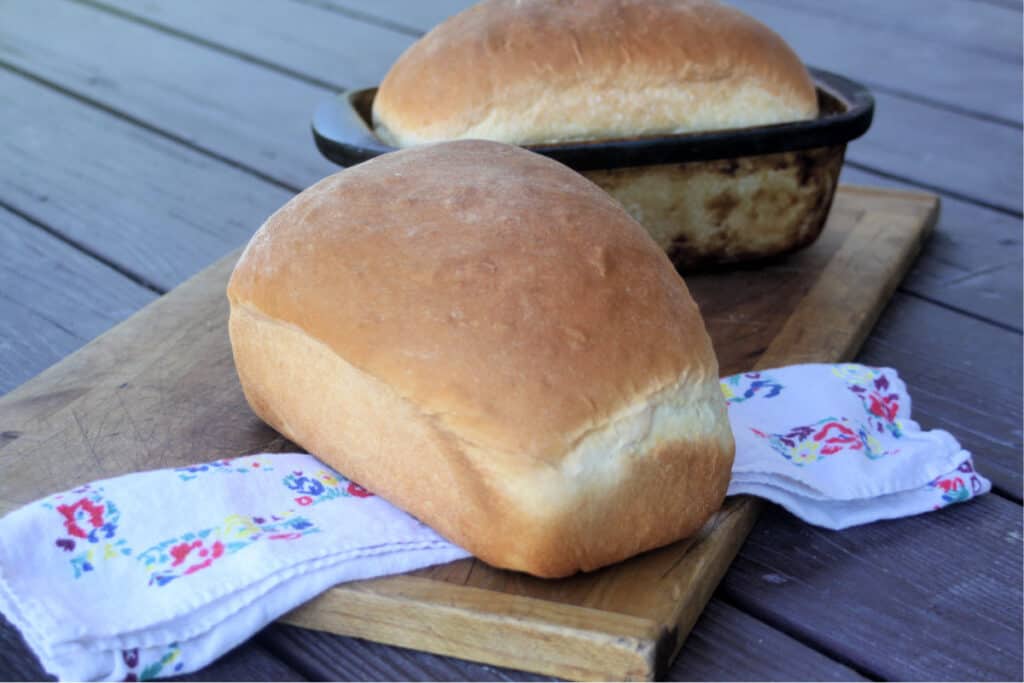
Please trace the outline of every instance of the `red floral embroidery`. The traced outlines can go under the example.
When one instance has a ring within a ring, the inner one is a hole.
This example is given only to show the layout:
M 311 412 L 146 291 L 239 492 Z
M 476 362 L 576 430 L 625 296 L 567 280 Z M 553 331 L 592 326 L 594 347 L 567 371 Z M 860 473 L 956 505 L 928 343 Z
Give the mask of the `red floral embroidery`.
M 895 395 L 883 396 L 873 392 L 870 396 L 870 405 L 869 409 L 870 413 L 887 421 L 891 422 L 895 419 L 899 409 L 899 404 Z
M 188 533 L 181 537 L 169 539 L 140 553 L 137 558 L 143 562 L 150 573 L 149 586 L 164 586 L 178 578 L 192 574 L 210 566 L 222 557 L 227 557 L 248 547 L 257 542 L 268 540 L 292 540 L 320 530 L 306 518 L 295 516 L 280 517 L 276 515 L 245 518 L 239 515 L 230 515 L 221 526 Z
M 295 500 L 298 504 L 303 506 L 307 506 L 313 503 L 313 498 L 307 495 L 296 497 Z
M 821 449 L 821 455 L 830 455 L 839 452 L 845 448 L 856 450 L 862 449 L 862 445 L 855 431 L 837 422 L 833 421 L 825 424 L 823 428 L 813 435 L 813 440 L 825 443 Z M 839 433 L 829 436 L 830 431 Z
M 955 478 L 941 479 L 936 482 L 936 486 L 945 492 L 954 491 L 964 487 L 963 479 L 956 477 Z
M 353 482 L 349 482 L 347 488 L 348 493 L 356 497 L 362 498 L 371 497 L 373 494 L 361 486 Z
M 87 499 L 83 498 L 70 505 L 62 504 L 57 507 L 57 511 L 64 517 L 64 525 L 69 535 L 83 539 L 88 537 L 88 532 L 84 530 L 78 525 L 77 510 L 83 510 L 89 515 L 89 523 L 94 529 L 102 527 L 104 523 L 103 517 L 104 509 L 103 505 L 98 505 Z
M 971 498 L 973 494 L 960 476 L 948 476 L 946 477 L 941 477 L 931 482 L 930 486 L 936 487 L 942 491 L 942 496 L 943 506 L 967 500 Z M 975 488 L 975 481 L 976 477 L 972 477 L 972 488 Z M 981 487 L 980 482 L 977 482 L 977 490 L 980 491 Z M 961 468 L 957 468 L 961 471 L 966 471 Z M 937 509 L 942 506 L 936 506 Z
M 170 566 L 175 567 L 179 566 L 186 562 L 193 551 L 197 551 L 192 558 L 200 560 L 186 569 L 183 574 L 190 574 L 210 566 L 213 562 L 224 554 L 224 547 L 221 541 L 216 541 L 209 548 L 205 547 L 202 540 L 197 539 L 191 542 L 184 542 L 172 547 L 169 552 L 173 559 Z

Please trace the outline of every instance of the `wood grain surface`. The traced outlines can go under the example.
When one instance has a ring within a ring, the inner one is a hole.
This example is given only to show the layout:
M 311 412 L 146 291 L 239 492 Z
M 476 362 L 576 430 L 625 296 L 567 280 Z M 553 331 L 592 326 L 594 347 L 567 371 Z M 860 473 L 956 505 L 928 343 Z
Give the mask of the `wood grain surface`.
M 665 672 L 757 518 L 762 503 L 743 497 L 731 499 L 697 536 L 599 571 L 559 581 L 544 581 L 466 560 L 404 576 L 340 585 L 284 618 L 288 623 L 563 677 L 587 679 L 647 679 Z M 231 255 L 71 357 L 0 400 L 0 475 L 0 512 L 76 482 L 133 471 L 189 463 L 200 453 L 209 458 L 293 447 L 263 425 L 247 410 L 234 373 L 226 337 L 225 283 L 234 259 Z M 701 306 L 725 374 L 800 362 L 852 359 L 930 230 L 939 212 L 936 198 L 925 195 L 847 187 L 840 189 L 825 234 L 811 248 L 768 266 L 690 276 L 690 289 Z
M 27 380 L 154 299 L 156 294 L 52 235 L 38 229 L 20 216 L 0 207 L 0 280 L 9 283 L 0 290 L 0 340 L 0 350 L 5 360 L 0 366 L 0 394 Z
M 18 174 L 0 174 L 0 192 L 10 196 L 7 206 L 39 223 L 58 226 L 53 232 L 92 251 L 136 280 L 156 289 L 168 290 L 231 249 L 245 242 L 266 216 L 290 198 L 291 192 L 261 181 L 166 138 L 141 131 L 132 124 L 65 97 L 47 87 L 7 71 L 0 71 L 0 156 L 17 160 Z M 97 178 L 95 183 L 83 183 L 83 178 Z M 158 232 L 150 228 L 155 224 L 162 226 Z
M 1022 244 L 1021 221 L 1019 217 L 951 197 L 943 197 L 941 217 L 927 250 L 927 255 L 919 259 L 900 287 L 903 291 L 962 313 L 966 313 L 1019 333 L 1024 302 L 1022 295 Z M 841 173 L 841 182 L 889 187 L 895 189 L 913 189 L 906 182 L 896 181 L 848 167 Z
M 754 615 L 771 613 L 787 631 L 848 661 L 863 661 L 862 652 L 870 648 L 876 655 L 862 672 L 877 680 L 1021 680 L 1021 665 L 1014 655 L 1021 647 L 1022 599 L 1022 526 L 1019 506 L 996 496 L 984 496 L 973 506 L 955 507 L 917 517 L 913 536 L 904 534 L 905 521 L 881 522 L 836 532 L 809 526 L 773 507 L 723 583 L 722 594 Z M 980 515 L 987 521 L 964 532 L 968 517 Z M 928 568 L 918 572 L 903 571 L 907 566 Z M 835 609 L 839 604 L 852 606 L 846 609 Z
M 0 43 L 9 47 L 0 54 L 0 60 L 79 98 L 104 104 L 102 108 L 134 121 L 142 121 L 180 143 L 207 151 L 298 191 L 337 169 L 318 154 L 308 129 L 312 110 L 332 89 L 268 69 L 229 52 L 210 48 L 106 11 L 58 0 L 42 0 L 5 5 L 0 30 Z M 388 32 L 367 27 L 350 33 L 350 39 L 333 43 L 342 46 L 362 34 L 366 40 L 388 44 Z M 75 40 L 56 43 L 47 38 L 52 34 L 77 36 Z M 44 17 L 48 29 L 46 33 L 33 30 Z M 60 126 L 54 123 L 45 129 L 59 138 Z M 52 112 L 68 122 L 71 117 L 55 107 Z M 127 160 L 127 154 L 118 153 L 117 160 Z M 201 3 L 205 9 L 218 6 L 211 3 Z M 345 27 L 332 23 L 335 33 Z M 270 32 L 281 23 L 265 26 Z M 96 157 L 82 155 L 83 163 Z

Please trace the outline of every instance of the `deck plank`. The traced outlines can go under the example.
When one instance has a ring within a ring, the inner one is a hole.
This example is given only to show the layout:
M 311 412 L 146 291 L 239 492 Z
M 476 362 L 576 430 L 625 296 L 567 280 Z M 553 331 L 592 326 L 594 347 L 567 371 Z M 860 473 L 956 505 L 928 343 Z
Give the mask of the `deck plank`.
M 1022 11 L 1022 4 L 1021 0 L 965 0 L 968 2 L 980 5 L 984 4 L 1001 7 L 1017 11 L 1018 13 Z
M 1019 0 L 1015 12 L 1004 6 L 966 0 L 901 0 L 897 2 L 880 2 L 876 0 L 847 0 L 825 4 L 817 0 L 774 0 L 778 4 L 799 9 L 806 12 L 841 19 L 848 30 L 860 31 L 864 27 L 883 31 L 899 39 L 908 34 L 933 43 L 950 45 L 1020 63 L 1023 51 Z
M 0 613 L 0 678 L 6 681 L 30 681 L 53 680 L 41 667 L 38 661 L 31 652 L 18 631 Z
M 226 654 L 208 666 L 195 672 L 171 680 L 202 682 L 235 681 L 241 682 L 250 681 L 303 681 L 308 679 L 282 659 L 257 642 L 250 640 Z
M 880 18 L 869 12 L 860 12 L 858 21 L 856 5 L 821 11 L 821 4 L 802 1 L 803 7 L 766 0 L 730 0 L 734 5 L 775 29 L 807 63 L 833 70 L 891 91 L 907 93 L 985 116 L 994 116 L 1020 123 L 1022 91 L 1020 59 L 962 47 L 955 41 L 917 35 L 913 32 L 900 29 L 900 24 L 913 23 L 921 13 L 921 3 L 908 2 L 892 3 Z M 989 6 L 989 13 L 1004 13 L 1005 32 L 1016 26 L 1019 34 L 1020 20 L 1010 21 L 1011 12 Z M 970 9 L 946 4 L 946 9 L 959 9 L 950 22 L 957 23 Z
M 381 80 L 392 62 L 410 43 L 409 37 L 339 13 L 327 13 L 321 8 L 300 3 L 260 0 L 219 0 L 215 3 L 203 2 L 150 2 L 142 6 L 134 0 L 89 0 L 98 6 L 118 10 L 128 16 L 137 17 L 181 31 L 263 63 L 277 64 L 300 78 L 313 79 L 326 87 L 338 90 L 349 87 L 375 85 Z M 434 6 L 434 2 L 419 2 L 418 7 Z
M 860 674 L 736 608 L 726 604 L 716 597 L 708 604 L 668 673 L 667 679 L 675 681 L 739 681 L 762 680 L 797 681 L 848 681 L 865 680 Z M 729 628 L 720 628 L 727 623 Z
M 0 124 L 5 134 L 0 137 L 0 157 L 13 162 L 0 166 L 0 201 L 83 246 L 158 289 L 168 290 L 223 254 L 245 242 L 266 218 L 285 202 L 293 193 L 197 152 L 9 72 L 0 70 Z
M 1024 325 L 1024 295 L 1022 291 L 1022 239 L 1021 218 L 946 196 L 942 200 L 938 225 L 926 248 L 926 254 L 919 259 L 900 287 L 904 290 L 923 296 L 971 315 L 981 317 L 1020 331 Z M 846 166 L 841 173 L 841 182 L 864 185 L 913 190 L 913 185 Z
M 969 117 L 884 93 L 875 92 L 876 115 L 870 131 L 847 148 L 847 160 L 872 170 L 898 176 L 915 185 L 985 204 L 1019 216 L 1022 210 L 1021 186 L 1024 182 L 1022 169 L 1021 130 L 1012 127 Z
M 0 395 L 29 379 L 154 299 L 157 294 L 49 234 L 13 213 L 0 208 L 0 353 Z
M 334 91 L 263 67 L 245 58 L 224 53 L 95 8 L 65 0 L 38 0 L 4 5 L 0 30 L 0 62 L 42 78 L 69 92 L 154 127 L 178 140 L 204 149 L 297 190 L 338 169 L 318 154 L 308 126 L 315 105 Z M 333 23 L 341 32 L 333 43 L 344 44 L 364 32 L 385 44 L 391 33 L 365 26 L 344 32 L 344 23 Z M 50 131 L 41 131 L 36 137 L 61 131 L 56 121 Z M 337 63 L 340 72 L 358 60 Z M 73 40 L 53 40 L 53 36 L 74 36 Z M 203 3 L 211 11 L 220 3 Z M 267 28 L 272 33 L 278 30 L 272 22 Z M 46 24 L 47 31 L 36 30 Z
M 856 661 L 875 677 L 885 680 L 1022 680 L 1021 603 L 1021 506 L 991 495 L 934 513 L 834 532 L 812 527 L 775 507 L 764 514 L 719 589 L 737 605 L 833 655 Z
M 424 33 L 451 16 L 474 4 L 476 0 L 433 0 L 429 2 L 420 2 L 416 0 L 377 0 L 372 4 L 354 0 L 297 0 L 304 3 L 333 9 L 337 11 L 367 15 L 395 22 L 413 29 L 420 33 Z

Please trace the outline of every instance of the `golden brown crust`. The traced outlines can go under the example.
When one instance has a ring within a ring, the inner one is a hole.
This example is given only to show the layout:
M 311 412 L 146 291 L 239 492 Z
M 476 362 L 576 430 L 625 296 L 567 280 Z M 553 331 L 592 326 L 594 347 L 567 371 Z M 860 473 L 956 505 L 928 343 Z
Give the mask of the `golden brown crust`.
M 428 146 L 384 156 L 330 177 L 299 195 L 268 220 L 247 247 L 229 283 L 232 343 L 240 378 L 250 404 L 267 422 L 344 473 L 417 516 L 489 563 L 544 575 L 561 575 L 602 565 L 671 540 L 700 523 L 720 504 L 732 459 L 732 442 L 717 381 L 717 364 L 696 305 L 665 255 L 624 211 L 594 185 L 555 162 L 508 145 L 473 141 Z
M 545 460 L 559 457 L 582 431 L 603 423 L 636 397 L 673 383 L 692 364 L 713 372 L 714 359 L 697 307 L 667 258 L 620 206 L 594 185 L 554 161 L 508 146 L 474 140 L 406 150 L 372 160 L 323 180 L 292 200 L 269 219 L 246 250 L 228 288 L 232 302 L 246 302 L 271 318 L 295 324 L 361 370 L 394 387 L 455 432 L 481 447 L 513 451 Z
M 780 36 L 753 18 L 712 0 L 485 0 L 439 25 L 401 55 L 381 84 L 374 103 L 374 120 L 380 134 L 391 143 L 403 146 L 447 139 L 480 138 L 523 144 L 742 127 L 811 118 L 817 114 L 817 97 L 807 69 Z
M 413 514 L 452 541 L 495 566 L 552 578 L 595 569 L 691 535 L 720 507 L 728 484 L 732 460 L 731 433 L 711 424 L 697 439 L 667 441 L 642 454 L 633 453 L 627 474 L 609 488 L 580 486 L 568 472 L 505 454 L 483 452 L 461 441 L 381 382 L 355 369 L 324 345 L 296 327 L 269 318 L 245 305 L 232 306 L 229 326 L 236 364 L 248 402 L 264 421 L 341 472 Z

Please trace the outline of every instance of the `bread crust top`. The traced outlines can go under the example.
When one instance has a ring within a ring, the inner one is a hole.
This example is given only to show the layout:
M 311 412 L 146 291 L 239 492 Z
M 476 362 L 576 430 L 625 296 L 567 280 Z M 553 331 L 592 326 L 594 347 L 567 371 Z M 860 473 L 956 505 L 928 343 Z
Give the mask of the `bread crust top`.
M 379 136 L 398 147 L 452 139 L 479 138 L 522 144 L 616 138 L 737 128 L 813 118 L 818 111 L 816 91 L 804 64 L 780 36 L 750 16 L 712 0 L 486 0 L 443 22 L 406 50 L 383 79 L 374 102 L 373 117 Z
M 423 146 L 386 155 L 322 180 L 273 214 L 250 242 L 232 276 L 228 290 L 230 301 L 297 328 L 324 344 L 355 367 L 387 384 L 452 434 L 478 448 L 556 463 L 583 437 L 648 396 L 678 382 L 717 382 L 717 363 L 699 310 L 672 264 L 639 224 L 595 185 L 556 162 L 517 148 L 481 140 Z

